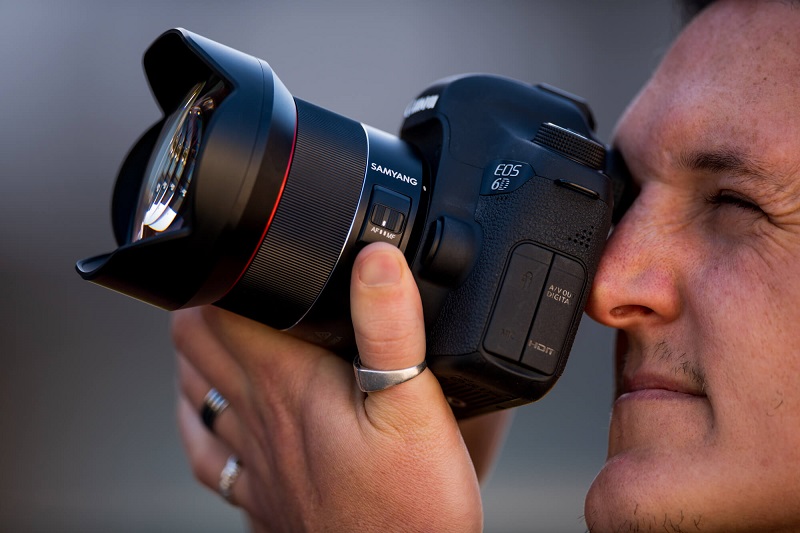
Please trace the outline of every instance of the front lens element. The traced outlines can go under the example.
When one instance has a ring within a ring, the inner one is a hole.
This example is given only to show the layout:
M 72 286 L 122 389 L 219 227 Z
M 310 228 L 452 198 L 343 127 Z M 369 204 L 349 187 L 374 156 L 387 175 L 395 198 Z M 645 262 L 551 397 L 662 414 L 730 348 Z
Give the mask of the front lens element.
M 167 231 L 182 228 L 186 220 L 186 197 L 192 178 L 196 159 L 207 121 L 225 93 L 225 88 L 222 82 L 200 82 L 193 87 L 176 110 L 167 120 L 156 149 L 153 153 L 148 170 L 148 176 L 143 182 L 131 236 L 131 243 Z

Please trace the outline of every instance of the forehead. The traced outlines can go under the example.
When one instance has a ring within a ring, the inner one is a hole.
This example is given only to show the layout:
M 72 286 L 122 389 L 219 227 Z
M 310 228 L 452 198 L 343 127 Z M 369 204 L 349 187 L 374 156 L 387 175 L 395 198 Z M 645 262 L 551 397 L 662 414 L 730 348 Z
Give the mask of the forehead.
M 706 148 L 734 147 L 780 157 L 792 153 L 800 159 L 800 6 L 789 3 L 763 0 L 722 0 L 715 3 L 690 24 L 678 39 L 651 80 L 623 117 L 618 132 L 618 143 L 633 148 L 642 148 L 647 145 L 660 147 L 662 157 L 677 155 L 671 152 L 686 149 L 685 144 L 702 142 Z
M 798 83 L 800 44 L 800 4 L 763 0 L 729 0 L 716 2 L 689 25 L 676 42 L 659 70 L 659 83 L 668 83 L 669 78 L 680 76 L 685 82 L 687 77 L 702 84 L 708 84 L 707 90 L 743 92 L 755 97 L 785 82 Z

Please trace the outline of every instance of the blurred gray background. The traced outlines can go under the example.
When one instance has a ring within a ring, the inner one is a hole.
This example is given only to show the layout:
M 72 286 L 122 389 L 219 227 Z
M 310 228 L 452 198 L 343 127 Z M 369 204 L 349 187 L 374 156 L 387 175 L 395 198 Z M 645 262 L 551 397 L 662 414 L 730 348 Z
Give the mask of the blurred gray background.
M 556 85 L 587 98 L 595 111 L 601 137 L 608 141 L 613 124 L 655 65 L 679 26 L 677 12 L 669 0 L 558 1 L 384 1 L 226 2 L 218 1 L 154 2 L 0 0 L 0 349 L 0 532 L 180 532 L 243 531 L 239 514 L 194 481 L 182 452 L 174 422 L 175 375 L 166 313 L 81 281 L 72 268 L 77 259 L 113 249 L 108 205 L 118 166 L 133 141 L 159 117 L 141 70 L 141 55 L 151 41 L 167 28 L 181 26 L 267 60 L 294 95 L 390 132 L 396 132 L 406 103 L 433 80 L 456 73 L 482 71 Z M 539 403 L 519 409 L 501 461 L 485 488 L 487 532 L 582 532 L 583 494 L 603 461 L 611 393 L 611 332 L 585 319 L 565 375 L 553 392 Z

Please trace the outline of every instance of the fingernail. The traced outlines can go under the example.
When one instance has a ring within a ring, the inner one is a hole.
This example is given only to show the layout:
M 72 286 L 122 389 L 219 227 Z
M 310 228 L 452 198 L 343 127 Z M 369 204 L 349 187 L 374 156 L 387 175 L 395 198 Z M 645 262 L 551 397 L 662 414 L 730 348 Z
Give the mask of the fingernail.
M 369 255 L 361 264 L 359 268 L 359 278 L 364 285 L 371 287 L 376 287 L 395 284 L 400 281 L 402 273 L 401 267 L 396 257 L 392 254 L 384 252 L 376 252 Z

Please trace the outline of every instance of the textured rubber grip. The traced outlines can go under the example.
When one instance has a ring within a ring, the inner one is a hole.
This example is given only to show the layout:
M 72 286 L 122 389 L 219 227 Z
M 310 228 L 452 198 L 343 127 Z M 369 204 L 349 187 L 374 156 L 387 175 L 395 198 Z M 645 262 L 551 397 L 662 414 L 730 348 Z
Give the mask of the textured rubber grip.
M 570 130 L 546 122 L 538 130 L 533 142 L 552 149 L 573 160 L 596 170 L 604 170 L 606 151 L 604 146 Z
M 319 296 L 338 261 L 354 220 L 362 190 L 366 170 L 367 152 L 366 134 L 361 124 L 296 98 L 298 114 L 297 139 L 291 168 L 275 216 L 257 253 L 239 282 L 217 305 L 280 329 L 288 328 L 302 318 Z

